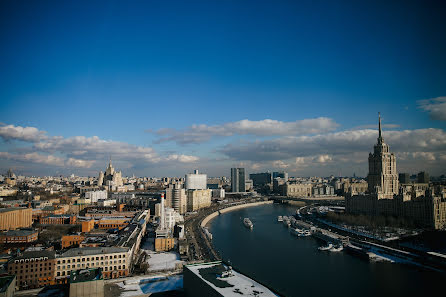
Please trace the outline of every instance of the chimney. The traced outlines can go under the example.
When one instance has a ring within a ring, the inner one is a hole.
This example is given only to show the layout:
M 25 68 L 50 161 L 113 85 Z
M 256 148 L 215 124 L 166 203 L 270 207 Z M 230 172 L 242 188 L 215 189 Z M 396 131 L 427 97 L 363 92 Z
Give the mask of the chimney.
M 165 211 L 164 208 L 164 193 L 162 193 L 161 196 L 161 201 L 160 218 L 160 227 L 163 231 L 165 227 L 164 216 Z

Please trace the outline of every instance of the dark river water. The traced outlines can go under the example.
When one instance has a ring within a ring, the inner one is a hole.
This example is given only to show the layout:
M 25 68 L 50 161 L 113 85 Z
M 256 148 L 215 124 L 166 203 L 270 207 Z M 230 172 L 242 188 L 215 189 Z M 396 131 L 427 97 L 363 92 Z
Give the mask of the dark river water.
M 211 221 L 210 231 L 213 235 L 213 243 L 222 256 L 224 260 L 229 260 L 235 268 L 277 291 L 285 296 L 347 296 L 357 297 L 376 296 L 446 296 L 446 279 L 444 274 L 423 270 L 419 268 L 402 264 L 382 263 L 375 263 L 364 260 L 343 252 L 322 252 L 317 249 L 322 243 L 312 237 L 297 237 L 289 233 L 288 229 L 281 223 L 277 222 L 277 215 L 292 215 L 298 207 L 274 204 L 246 208 L 223 214 Z M 248 229 L 242 223 L 243 217 L 249 217 L 254 225 L 253 231 Z

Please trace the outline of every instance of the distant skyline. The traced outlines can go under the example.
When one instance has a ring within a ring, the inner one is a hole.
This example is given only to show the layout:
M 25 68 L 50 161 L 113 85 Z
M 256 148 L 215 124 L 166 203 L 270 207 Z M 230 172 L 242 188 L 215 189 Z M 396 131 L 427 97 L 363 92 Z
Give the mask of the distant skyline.
M 294 176 L 367 175 L 367 157 L 376 142 L 378 111 L 382 115 L 384 140 L 396 155 L 398 172 L 426 171 L 433 175 L 445 174 L 446 156 L 446 47 L 445 4 L 440 1 L 379 2 L 375 1 L 287 1 L 278 3 L 270 1 L 178 2 L 140 2 L 128 4 L 116 1 L 97 1 L 90 3 L 48 1 L 36 2 L 7 1 L 0 3 L 0 172 L 5 173 L 10 166 L 17 173 L 29 175 L 95 175 L 106 167 L 110 155 L 115 166 L 128 176 L 181 176 L 196 169 L 211 176 L 230 176 L 230 167 L 245 167 L 247 173 L 284 170 Z

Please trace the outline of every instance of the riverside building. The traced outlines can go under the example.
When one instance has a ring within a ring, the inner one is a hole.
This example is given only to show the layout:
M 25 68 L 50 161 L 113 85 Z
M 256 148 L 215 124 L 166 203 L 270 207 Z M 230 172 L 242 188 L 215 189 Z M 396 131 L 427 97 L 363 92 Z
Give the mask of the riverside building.
M 246 191 L 245 184 L 245 169 L 243 168 L 231 168 L 231 191 L 234 192 L 244 192 Z
M 446 227 L 446 191 L 444 186 L 433 187 L 426 184 L 407 184 L 399 185 L 396 167 L 396 159 L 393 153 L 390 152 L 389 147 L 383 140 L 381 128 L 381 120 L 379 117 L 379 134 L 376 145 L 374 147 L 374 153 L 369 153 L 368 192 L 364 194 L 357 194 L 354 192 L 347 193 L 345 198 L 346 212 L 356 214 L 364 214 L 373 216 L 380 215 L 403 217 L 423 227 L 435 229 L 441 229 Z

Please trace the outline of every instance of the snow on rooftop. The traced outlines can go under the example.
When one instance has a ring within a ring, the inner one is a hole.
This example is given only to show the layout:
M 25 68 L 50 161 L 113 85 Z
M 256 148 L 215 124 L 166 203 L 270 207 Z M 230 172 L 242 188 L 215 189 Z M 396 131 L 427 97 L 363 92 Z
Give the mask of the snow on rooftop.
M 225 297 L 256 296 L 260 296 L 264 297 L 271 296 L 277 296 L 267 288 L 248 277 L 242 274 L 232 270 L 232 276 L 227 277 L 223 278 L 217 276 L 216 279 L 226 282 L 229 286 L 221 287 L 215 285 L 211 282 L 203 278 L 199 270 L 205 268 L 216 267 L 223 264 L 218 262 L 213 264 L 208 263 L 196 265 L 188 265 L 187 268 L 192 272 L 199 277 L 210 286 L 215 290 Z

